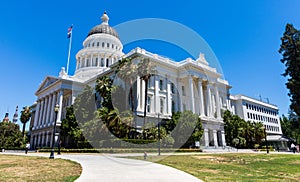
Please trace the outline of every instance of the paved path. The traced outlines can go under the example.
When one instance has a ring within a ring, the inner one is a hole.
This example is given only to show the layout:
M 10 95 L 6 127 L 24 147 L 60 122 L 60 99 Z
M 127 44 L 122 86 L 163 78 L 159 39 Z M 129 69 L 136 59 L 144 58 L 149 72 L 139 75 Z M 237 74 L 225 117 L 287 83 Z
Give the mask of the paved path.
M 155 181 L 164 182 L 199 182 L 202 181 L 193 176 L 182 171 L 166 166 L 150 162 L 139 160 L 128 159 L 122 158 L 117 158 L 110 155 L 92 154 L 65 154 L 61 155 L 55 155 L 56 158 L 71 159 L 69 160 L 75 161 L 81 164 L 83 170 L 81 176 L 75 181 L 82 182 L 90 182 L 94 181 L 107 182 L 122 182 L 126 181 L 131 182 L 151 182 Z M 28 156 L 38 156 L 49 157 L 49 154 L 43 153 L 29 153 Z M 5 152 L 5 154 L 11 154 L 26 155 L 21 153 L 11 153 Z

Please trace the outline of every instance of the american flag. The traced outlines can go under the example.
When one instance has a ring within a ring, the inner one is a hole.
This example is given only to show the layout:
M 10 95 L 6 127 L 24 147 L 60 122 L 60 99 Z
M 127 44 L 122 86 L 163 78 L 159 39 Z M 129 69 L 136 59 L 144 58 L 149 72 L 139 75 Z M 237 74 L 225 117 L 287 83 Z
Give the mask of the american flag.
M 67 38 L 70 38 L 71 37 L 73 25 L 71 25 L 68 29 Z

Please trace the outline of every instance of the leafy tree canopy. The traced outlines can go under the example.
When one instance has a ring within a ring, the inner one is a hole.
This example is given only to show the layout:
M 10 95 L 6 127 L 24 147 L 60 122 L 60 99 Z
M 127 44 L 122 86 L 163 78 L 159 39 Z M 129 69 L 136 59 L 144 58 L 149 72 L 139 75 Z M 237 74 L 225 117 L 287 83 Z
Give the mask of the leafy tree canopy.
M 281 38 L 281 45 L 279 51 L 282 55 L 282 59 L 280 61 L 284 64 L 286 68 L 284 74 L 283 72 L 283 76 L 287 77 L 287 81 L 286 85 L 289 90 L 290 101 L 291 101 L 290 107 L 299 117 L 300 115 L 300 61 L 300 31 L 295 28 L 294 28 L 292 24 L 287 24 L 285 28 L 285 32 Z
M 14 123 L 8 122 L 1 122 L 0 125 L 0 148 L 8 149 L 9 148 L 17 148 L 21 147 L 23 143 L 22 134 L 20 130 L 19 125 Z

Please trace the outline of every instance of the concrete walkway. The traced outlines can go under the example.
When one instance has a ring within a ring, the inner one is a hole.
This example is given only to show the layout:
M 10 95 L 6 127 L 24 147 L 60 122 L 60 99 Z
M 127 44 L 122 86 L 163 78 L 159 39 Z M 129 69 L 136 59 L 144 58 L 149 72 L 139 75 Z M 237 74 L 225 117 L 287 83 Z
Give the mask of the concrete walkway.
M 94 181 L 109 182 L 122 182 L 126 181 L 131 182 L 151 182 L 155 181 L 166 182 L 197 182 L 202 181 L 195 177 L 182 171 L 178 170 L 174 168 L 146 161 L 129 159 L 113 157 L 112 155 L 98 154 L 65 154 L 61 155 L 55 155 L 56 158 L 60 158 L 67 159 L 80 163 L 82 167 L 82 175 L 75 181 L 82 182 L 90 182 Z M 43 153 L 28 153 L 27 156 L 36 156 L 49 157 L 49 154 Z M 6 154 L 25 155 L 24 153 L 6 152 L 0 154 Z

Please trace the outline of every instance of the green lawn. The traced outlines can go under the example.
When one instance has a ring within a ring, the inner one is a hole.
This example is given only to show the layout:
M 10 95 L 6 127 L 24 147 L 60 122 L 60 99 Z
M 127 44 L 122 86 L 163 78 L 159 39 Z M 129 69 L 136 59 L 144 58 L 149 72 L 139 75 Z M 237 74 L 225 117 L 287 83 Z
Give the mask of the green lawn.
M 80 164 L 68 160 L 58 159 L 50 159 L 43 157 L 24 156 L 10 155 L 0 155 L 0 181 L 49 181 L 53 182 L 58 181 L 56 182 L 67 181 L 74 181 L 80 176 L 82 169 Z
M 152 161 L 179 169 L 195 176 L 204 181 L 300 181 L 300 155 L 268 154 L 235 154 L 208 154 L 192 155 L 176 156 L 176 155 L 165 157 L 152 156 L 147 159 Z

